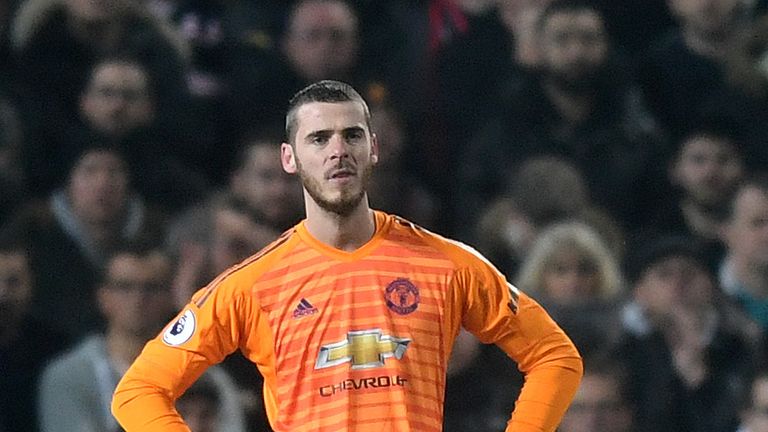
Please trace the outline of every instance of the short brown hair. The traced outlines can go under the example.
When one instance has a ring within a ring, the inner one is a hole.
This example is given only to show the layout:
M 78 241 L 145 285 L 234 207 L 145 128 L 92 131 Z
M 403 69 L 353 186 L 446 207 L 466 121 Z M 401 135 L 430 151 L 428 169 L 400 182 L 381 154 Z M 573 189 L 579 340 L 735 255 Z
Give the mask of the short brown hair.
M 350 85 L 339 81 L 329 80 L 323 80 L 309 85 L 295 94 L 290 100 L 286 116 L 285 130 L 287 143 L 291 143 L 294 140 L 296 131 L 296 114 L 298 110 L 302 105 L 313 102 L 337 103 L 344 102 L 358 102 L 363 106 L 366 124 L 370 132 L 370 123 L 371 115 L 367 104 L 360 94 Z

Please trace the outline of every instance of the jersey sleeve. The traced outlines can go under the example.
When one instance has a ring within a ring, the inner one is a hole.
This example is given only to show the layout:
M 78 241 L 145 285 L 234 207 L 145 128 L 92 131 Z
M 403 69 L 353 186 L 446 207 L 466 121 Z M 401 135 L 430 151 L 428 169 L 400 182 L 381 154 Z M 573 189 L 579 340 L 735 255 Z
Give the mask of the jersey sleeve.
M 266 321 L 252 296 L 231 279 L 221 282 L 214 281 L 210 286 L 199 291 L 192 300 L 159 335 L 148 343 L 118 384 L 113 397 L 112 412 L 126 432 L 139 431 L 145 432 L 160 431 L 190 431 L 175 408 L 175 401 L 208 367 L 221 361 L 228 355 L 239 348 L 258 365 L 268 363 L 269 349 L 260 350 L 259 346 L 270 346 L 270 342 L 264 337 Z M 264 344 L 251 340 L 260 338 Z
M 506 431 L 525 432 L 550 432 L 556 429 L 579 385 L 583 369 L 581 358 L 576 348 L 568 337 L 539 304 L 506 281 L 505 277 L 488 262 L 478 256 L 471 259 L 455 274 L 455 291 L 460 297 L 457 302 L 462 308 L 462 325 L 485 343 L 495 343 L 514 360 L 525 377 L 525 381 Z

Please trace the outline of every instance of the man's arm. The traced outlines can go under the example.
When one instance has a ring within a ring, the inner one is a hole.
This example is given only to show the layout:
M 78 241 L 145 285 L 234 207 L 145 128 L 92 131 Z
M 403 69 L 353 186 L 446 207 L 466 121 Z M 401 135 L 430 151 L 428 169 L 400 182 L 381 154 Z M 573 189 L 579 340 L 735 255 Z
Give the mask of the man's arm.
M 235 351 L 250 334 L 250 324 L 259 320 L 258 307 L 252 302 L 251 297 L 237 291 L 234 284 L 225 281 L 218 285 L 214 284 L 198 292 L 190 303 L 167 327 L 158 337 L 149 342 L 119 383 L 112 400 L 112 412 L 122 427 L 128 432 L 136 431 L 147 432 L 157 431 L 186 432 L 190 430 L 175 409 L 175 401 L 211 365 L 219 362 L 227 355 Z
M 562 418 L 578 388 L 583 372 L 582 360 L 577 350 L 571 341 L 540 306 L 526 295 L 521 293 L 518 304 L 518 313 L 520 322 L 519 335 L 508 335 L 495 343 L 518 363 L 518 367 L 525 374 L 525 381 L 506 431 L 554 431 Z
M 507 432 L 550 432 L 555 430 L 569 405 L 579 385 L 583 371 L 582 359 L 571 340 L 536 302 L 506 282 L 505 278 L 489 264 L 483 262 L 481 266 L 458 272 L 456 276 L 459 292 L 463 292 L 464 311 L 463 326 L 485 343 L 495 343 L 514 360 L 525 377 L 525 383 L 515 405 L 514 411 L 507 427 Z

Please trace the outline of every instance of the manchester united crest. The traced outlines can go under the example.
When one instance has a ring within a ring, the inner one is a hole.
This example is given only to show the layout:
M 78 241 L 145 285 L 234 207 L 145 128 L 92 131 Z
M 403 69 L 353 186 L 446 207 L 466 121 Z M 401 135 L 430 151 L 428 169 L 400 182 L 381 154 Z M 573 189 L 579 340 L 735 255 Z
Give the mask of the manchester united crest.
M 391 310 L 401 315 L 406 315 L 412 313 L 417 309 L 420 299 L 418 288 L 411 282 L 407 279 L 403 278 L 398 278 L 387 285 L 384 295 L 387 307 Z

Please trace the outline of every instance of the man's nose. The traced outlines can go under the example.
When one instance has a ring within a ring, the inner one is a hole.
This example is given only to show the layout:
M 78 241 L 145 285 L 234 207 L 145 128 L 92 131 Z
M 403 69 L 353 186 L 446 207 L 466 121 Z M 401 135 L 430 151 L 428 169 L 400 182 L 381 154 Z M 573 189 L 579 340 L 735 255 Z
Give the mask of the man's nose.
M 345 158 L 348 154 L 348 148 L 346 140 L 342 136 L 338 134 L 334 134 L 330 139 L 329 145 L 329 149 L 331 153 L 331 158 Z

